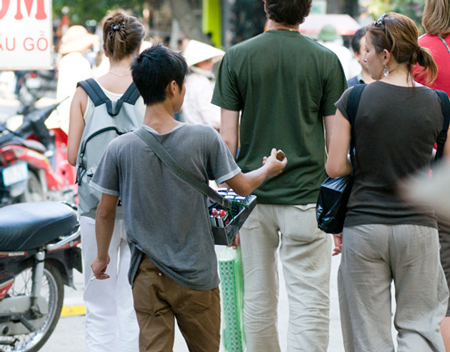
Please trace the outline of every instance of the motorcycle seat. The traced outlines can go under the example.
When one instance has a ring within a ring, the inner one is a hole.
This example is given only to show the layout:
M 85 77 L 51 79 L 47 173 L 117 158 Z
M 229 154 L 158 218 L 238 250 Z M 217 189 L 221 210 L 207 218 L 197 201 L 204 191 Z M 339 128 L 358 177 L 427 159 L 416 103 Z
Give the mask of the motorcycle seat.
M 45 146 L 41 143 L 39 141 L 20 138 L 15 138 L 4 143 L 3 146 L 12 145 L 16 145 L 18 144 L 42 154 L 44 154 L 47 150 Z
M 77 213 L 70 207 L 63 203 L 47 201 L 47 202 L 22 203 L 6 206 L 0 209 L 0 252 L 25 251 L 36 249 L 48 244 L 62 236 L 69 235 L 78 225 Z

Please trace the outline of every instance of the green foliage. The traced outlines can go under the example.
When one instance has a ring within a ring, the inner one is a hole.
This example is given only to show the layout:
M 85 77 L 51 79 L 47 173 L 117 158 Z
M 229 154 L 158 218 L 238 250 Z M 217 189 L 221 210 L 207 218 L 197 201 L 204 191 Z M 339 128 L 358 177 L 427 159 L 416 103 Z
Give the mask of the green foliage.
M 370 0 L 368 11 L 371 16 L 376 19 L 382 14 L 388 12 L 395 12 L 400 13 L 410 18 L 415 22 L 419 29 L 419 32 L 423 33 L 423 28 L 421 24 L 425 0 Z
M 53 0 L 53 16 L 56 20 L 62 17 L 62 9 L 65 7 L 69 8 L 69 13 L 68 13 L 70 25 L 79 24 L 83 24 L 88 20 L 93 20 L 100 22 L 106 14 L 108 10 L 119 8 L 121 8 L 132 11 L 134 15 L 141 17 L 144 2 L 140 0 L 94 0 L 96 1 L 88 0 Z

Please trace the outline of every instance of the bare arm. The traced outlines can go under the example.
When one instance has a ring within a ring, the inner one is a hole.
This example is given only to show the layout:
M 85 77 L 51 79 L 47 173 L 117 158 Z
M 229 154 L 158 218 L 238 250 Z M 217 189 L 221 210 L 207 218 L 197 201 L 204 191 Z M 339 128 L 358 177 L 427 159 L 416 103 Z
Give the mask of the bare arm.
M 237 193 L 243 196 L 249 195 L 255 189 L 262 184 L 264 180 L 268 177 L 274 177 L 282 172 L 287 163 L 287 159 L 286 157 L 280 162 L 276 157 L 277 149 L 272 149 L 270 157 L 264 160 L 264 165 L 257 169 L 247 173 L 240 173 L 227 181 L 227 184 Z
M 97 245 L 97 257 L 94 261 L 91 266 L 94 274 L 97 279 L 105 279 L 109 278 L 109 275 L 105 273 L 109 260 L 108 250 L 113 233 L 117 205 L 119 197 L 107 194 L 103 194 L 98 206 L 96 214 L 96 221 L 95 225 Z
M 87 95 L 85 91 L 80 86 L 75 93 L 71 104 L 70 111 L 69 129 L 67 151 L 67 158 L 70 165 L 75 166 L 82 135 L 85 127 L 85 123 L 83 117 L 86 109 L 87 103 Z
M 238 133 L 239 115 L 239 111 L 234 111 L 228 110 L 221 108 L 221 122 L 220 133 L 222 137 L 227 145 L 233 157 L 236 158 L 237 151 L 238 145 Z
M 334 123 L 335 119 L 335 115 L 324 116 L 325 125 L 325 129 L 326 145 L 326 149 L 328 153 L 330 149 L 331 137 L 333 130 Z
M 326 173 L 332 178 L 347 175 L 352 171 L 352 166 L 347 156 L 351 138 L 351 126 L 348 120 L 337 110 L 333 128 L 333 133 L 331 137 L 330 147 L 326 164 Z

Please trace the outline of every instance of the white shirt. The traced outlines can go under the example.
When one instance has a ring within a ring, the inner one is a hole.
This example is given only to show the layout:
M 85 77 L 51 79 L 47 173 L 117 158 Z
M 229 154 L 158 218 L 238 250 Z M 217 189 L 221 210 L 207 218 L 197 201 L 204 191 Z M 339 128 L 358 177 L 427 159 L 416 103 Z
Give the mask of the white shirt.
M 211 104 L 214 87 L 214 74 L 210 71 L 203 70 L 196 67 L 190 67 L 191 72 L 186 79 L 186 93 L 181 111 L 184 121 L 189 124 L 200 124 L 207 125 L 219 130 L 220 126 L 220 109 L 218 106 Z

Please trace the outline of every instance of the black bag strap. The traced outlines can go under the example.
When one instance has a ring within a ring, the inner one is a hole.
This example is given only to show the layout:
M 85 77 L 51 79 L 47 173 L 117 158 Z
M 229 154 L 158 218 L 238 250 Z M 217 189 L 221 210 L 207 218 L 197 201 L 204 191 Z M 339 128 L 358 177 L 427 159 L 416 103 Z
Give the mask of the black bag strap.
M 359 84 L 354 86 L 350 92 L 347 104 L 347 110 L 348 119 L 351 125 L 351 132 L 350 153 L 350 157 L 352 165 L 354 170 L 355 163 L 354 158 L 355 140 L 355 136 L 354 129 L 357 113 L 362 92 L 366 86 L 366 84 Z
M 139 97 L 140 95 L 133 81 L 131 84 L 123 95 L 116 103 L 115 109 L 113 109 L 112 103 L 110 99 L 108 98 L 99 85 L 94 79 L 90 78 L 84 81 L 78 82 L 77 87 L 80 86 L 84 89 L 91 99 L 96 107 L 102 104 L 106 104 L 108 114 L 113 117 L 118 115 L 122 107 L 124 102 L 134 105 Z
M 435 90 L 439 97 L 441 102 L 441 108 L 444 119 L 443 127 L 437 139 L 437 149 L 435 158 L 435 162 L 442 158 L 444 148 L 447 138 L 447 132 L 449 127 L 450 121 L 450 102 L 449 98 L 445 92 L 439 90 Z
M 219 204 L 225 209 L 231 209 L 231 201 L 221 196 L 210 187 L 190 172 L 179 165 L 178 163 L 162 145 L 151 133 L 146 131 L 142 126 L 134 131 L 149 147 L 169 169 L 183 181 L 206 196 L 210 198 L 215 202 Z

